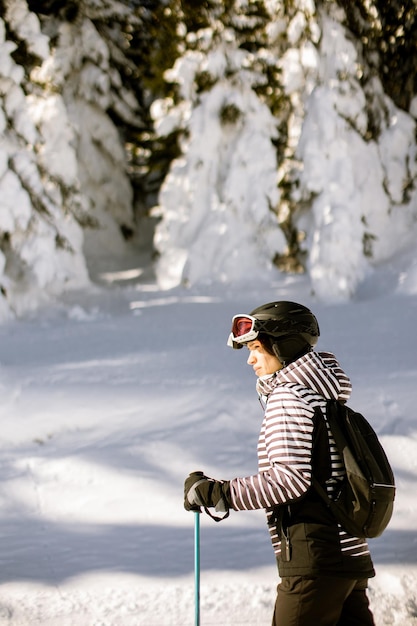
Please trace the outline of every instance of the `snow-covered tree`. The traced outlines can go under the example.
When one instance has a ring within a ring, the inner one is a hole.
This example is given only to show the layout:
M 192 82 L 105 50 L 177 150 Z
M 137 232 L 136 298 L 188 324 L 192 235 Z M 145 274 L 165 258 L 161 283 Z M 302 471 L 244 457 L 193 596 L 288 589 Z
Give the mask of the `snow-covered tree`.
M 362 279 L 380 262 L 386 260 L 410 243 L 416 235 L 417 199 L 414 182 L 417 174 L 415 135 L 416 129 L 415 120 L 410 113 L 400 109 L 386 93 L 379 75 L 371 65 L 362 43 L 347 30 L 345 13 L 332 3 L 325 3 L 320 12 L 321 35 L 315 87 L 305 101 L 305 115 L 297 153 L 303 166 L 300 178 L 299 194 L 305 200 L 309 198 L 311 209 L 307 221 L 309 259 L 308 264 L 314 288 L 321 298 L 342 300 L 351 296 Z M 368 36 L 371 36 L 372 21 L 368 21 Z
M 133 74 L 136 66 L 127 56 L 129 30 L 139 23 L 139 18 L 126 4 L 115 2 L 76 2 L 3 0 L 0 22 L 0 204 L 0 276 L 2 314 L 24 310 L 39 303 L 39 299 L 72 286 L 85 285 L 88 281 L 85 257 L 89 233 L 97 233 L 101 237 L 94 247 L 105 254 L 124 245 L 124 240 L 134 229 L 132 187 L 128 174 L 124 138 L 120 131 L 123 124 L 141 127 L 140 108 L 134 93 L 123 78 L 130 68 Z
M 251 2 L 209 3 L 206 20 L 191 29 L 185 20 L 185 52 L 165 76 L 179 85 L 179 98 L 153 106 L 159 133 L 182 130 L 182 155 L 174 161 L 161 190 L 156 245 L 160 253 L 159 278 L 161 286 L 215 279 L 231 280 L 248 272 L 247 264 L 264 276 L 267 263 L 298 269 L 303 262 L 310 273 L 314 290 L 321 298 L 342 300 L 351 296 L 362 279 L 379 263 L 405 247 L 416 232 L 417 204 L 413 181 L 416 175 L 415 126 L 411 85 L 406 99 L 394 102 L 393 81 L 386 67 L 388 55 L 383 58 L 385 36 L 390 42 L 394 27 L 389 20 L 380 20 L 382 3 L 341 3 L 298 0 L 291 2 Z M 233 106 L 236 113 L 226 128 L 221 124 L 223 107 Z M 360 37 L 349 28 L 360 10 L 362 20 Z M 252 151 L 250 138 L 263 137 L 262 147 Z M 230 157 L 226 152 L 224 146 L 233 146 Z M 265 20 L 258 20 L 261 6 Z M 410 104 L 409 112 L 398 108 Z M 397 22 L 402 16 L 397 5 Z M 346 15 L 343 4 L 352 9 Z M 247 103 L 241 106 L 243 92 Z
M 178 86 L 174 96 L 154 103 L 152 110 L 158 132 L 162 137 L 180 131 L 180 156 L 174 160 L 161 190 L 158 209 L 161 220 L 156 230 L 155 245 L 160 254 L 157 270 L 160 285 L 167 288 L 183 283 L 247 280 L 254 277 L 267 279 L 272 269 L 274 257 L 285 252 L 285 238 L 277 226 L 276 211 L 280 201 L 277 183 L 278 158 L 274 143 L 280 141 L 279 125 L 284 123 L 289 114 L 286 105 L 279 110 L 278 102 L 285 98 L 280 82 L 276 56 L 269 46 L 271 39 L 282 26 L 278 22 L 271 24 L 271 15 L 264 1 L 253 2 L 212 2 L 199 5 L 196 12 L 194 3 L 182 2 L 185 50 L 166 75 L 167 80 Z

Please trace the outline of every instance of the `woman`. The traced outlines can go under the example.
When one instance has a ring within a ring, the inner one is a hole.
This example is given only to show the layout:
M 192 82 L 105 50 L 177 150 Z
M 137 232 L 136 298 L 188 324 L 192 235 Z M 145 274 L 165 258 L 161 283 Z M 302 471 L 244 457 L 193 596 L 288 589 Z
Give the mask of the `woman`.
M 318 353 L 313 350 L 320 334 L 317 320 L 310 310 L 296 302 L 271 302 L 257 308 L 249 315 L 234 316 L 228 344 L 236 349 L 246 346 L 249 351 L 248 364 L 252 366 L 257 377 L 257 392 L 266 407 L 258 444 L 259 472 L 254 475 L 220 482 L 205 476 L 202 472 L 193 472 L 185 481 L 185 508 L 214 507 L 217 511 L 265 509 L 280 576 L 272 626 L 374 626 L 366 592 L 368 578 L 375 575 L 366 539 L 351 536 L 342 529 L 311 485 L 312 473 L 324 485 L 330 497 L 335 497 L 338 481 L 344 477 L 344 467 L 330 432 L 320 434 L 314 418 L 316 406 L 325 412 L 327 398 L 346 402 L 351 392 L 351 384 L 332 353 Z

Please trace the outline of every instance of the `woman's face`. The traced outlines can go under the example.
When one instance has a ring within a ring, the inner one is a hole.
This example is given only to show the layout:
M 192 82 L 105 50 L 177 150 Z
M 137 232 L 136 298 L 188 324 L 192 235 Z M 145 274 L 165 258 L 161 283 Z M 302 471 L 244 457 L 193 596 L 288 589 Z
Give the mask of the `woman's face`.
M 271 355 L 264 347 L 258 339 L 248 343 L 247 347 L 250 353 L 246 362 L 253 367 L 255 374 L 259 377 L 274 373 L 279 370 L 282 369 L 283 365 L 275 355 Z

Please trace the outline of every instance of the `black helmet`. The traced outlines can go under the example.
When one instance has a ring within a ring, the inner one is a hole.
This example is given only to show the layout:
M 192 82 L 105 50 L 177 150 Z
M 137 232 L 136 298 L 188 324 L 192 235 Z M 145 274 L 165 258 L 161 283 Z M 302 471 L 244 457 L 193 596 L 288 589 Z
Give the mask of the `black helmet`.
M 312 312 L 304 306 L 293 302 L 279 301 L 265 304 L 255 309 L 248 315 L 237 315 L 233 317 L 232 328 L 228 343 L 235 349 L 239 349 L 245 344 L 259 337 L 261 339 L 266 336 L 267 342 L 279 360 L 285 365 L 295 360 L 312 349 L 317 342 L 320 334 L 318 322 Z

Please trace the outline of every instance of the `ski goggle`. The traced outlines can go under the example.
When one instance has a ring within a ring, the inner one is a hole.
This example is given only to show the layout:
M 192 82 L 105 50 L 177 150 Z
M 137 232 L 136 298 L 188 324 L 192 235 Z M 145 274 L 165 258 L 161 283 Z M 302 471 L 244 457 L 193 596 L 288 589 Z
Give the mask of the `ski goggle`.
M 234 348 L 234 344 L 243 344 L 252 341 L 257 338 L 259 331 L 259 320 L 249 315 L 238 314 L 232 318 L 232 328 L 228 340 L 227 345 Z M 258 329 L 254 329 L 257 324 Z

